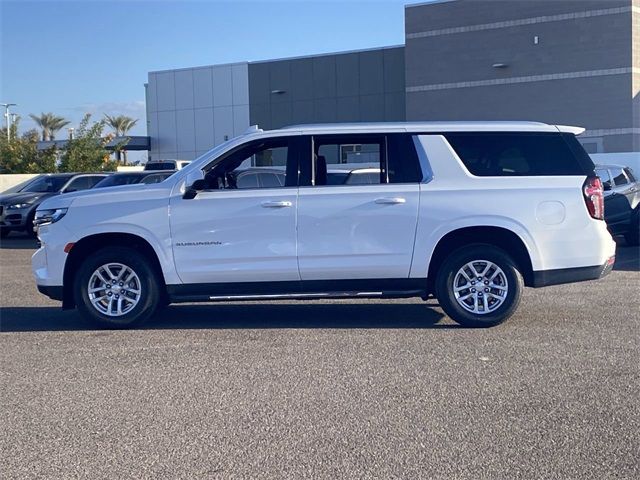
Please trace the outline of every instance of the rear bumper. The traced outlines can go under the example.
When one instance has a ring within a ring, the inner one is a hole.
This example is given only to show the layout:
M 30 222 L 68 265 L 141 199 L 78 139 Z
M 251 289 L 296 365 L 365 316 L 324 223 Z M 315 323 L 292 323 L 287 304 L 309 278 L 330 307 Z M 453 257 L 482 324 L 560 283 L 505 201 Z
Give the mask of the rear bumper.
M 561 269 L 538 271 L 533 271 L 533 281 L 531 286 L 535 288 L 561 284 L 578 282 L 599 279 L 609 274 L 613 268 L 615 261 L 615 256 L 611 256 L 603 265 Z

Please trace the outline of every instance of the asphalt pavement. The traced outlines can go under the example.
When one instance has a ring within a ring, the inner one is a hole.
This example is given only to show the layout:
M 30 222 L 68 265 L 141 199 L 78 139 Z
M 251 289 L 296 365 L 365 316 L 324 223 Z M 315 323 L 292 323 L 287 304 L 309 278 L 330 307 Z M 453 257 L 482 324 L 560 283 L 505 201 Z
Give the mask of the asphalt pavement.
M 620 244 L 615 272 L 600 281 L 526 290 L 518 313 L 503 325 L 485 330 L 460 328 L 444 316 L 434 300 L 427 304 L 417 299 L 387 301 L 355 300 L 170 306 L 138 330 L 102 331 L 83 321 L 75 311 L 62 312 L 58 304 L 37 293 L 30 271 L 31 241 L 13 235 L 0 244 L 0 478 L 238 478 L 577 479 L 640 478 L 640 256 L 637 249 Z

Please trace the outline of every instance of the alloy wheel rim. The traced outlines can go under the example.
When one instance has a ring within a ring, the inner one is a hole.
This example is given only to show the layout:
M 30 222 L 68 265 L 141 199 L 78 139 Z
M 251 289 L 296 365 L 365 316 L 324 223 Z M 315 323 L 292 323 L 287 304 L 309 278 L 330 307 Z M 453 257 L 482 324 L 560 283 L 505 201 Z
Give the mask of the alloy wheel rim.
M 95 270 L 89 279 L 87 292 L 91 304 L 99 313 L 111 317 L 120 317 L 130 312 L 139 303 L 142 292 L 141 282 L 135 271 L 130 267 L 121 263 L 114 263 L 103 264 Z
M 485 315 L 493 312 L 504 303 L 508 295 L 509 287 L 505 273 L 499 266 L 489 260 L 474 260 L 462 266 L 455 275 L 452 287 L 455 299 L 460 306 L 469 312 L 478 315 Z

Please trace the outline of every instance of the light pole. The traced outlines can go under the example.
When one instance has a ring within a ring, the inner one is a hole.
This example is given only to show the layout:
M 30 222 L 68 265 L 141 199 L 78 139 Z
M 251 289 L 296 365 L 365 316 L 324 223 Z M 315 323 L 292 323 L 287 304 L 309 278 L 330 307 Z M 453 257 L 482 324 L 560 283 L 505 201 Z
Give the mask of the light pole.
M 5 109 L 5 113 L 4 115 L 6 119 L 7 135 L 7 141 L 10 141 L 10 137 L 11 117 L 10 112 L 9 110 L 11 106 L 17 106 L 17 104 L 13 103 L 0 103 L 0 106 L 3 106 Z

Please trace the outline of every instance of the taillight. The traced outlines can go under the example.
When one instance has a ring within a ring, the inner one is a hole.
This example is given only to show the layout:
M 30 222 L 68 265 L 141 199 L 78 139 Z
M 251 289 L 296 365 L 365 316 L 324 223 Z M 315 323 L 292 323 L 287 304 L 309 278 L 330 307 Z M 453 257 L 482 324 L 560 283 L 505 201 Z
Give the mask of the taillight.
M 587 177 L 583 186 L 583 192 L 587 208 L 591 217 L 601 220 L 604 218 L 604 202 L 603 187 L 600 178 L 596 177 Z

